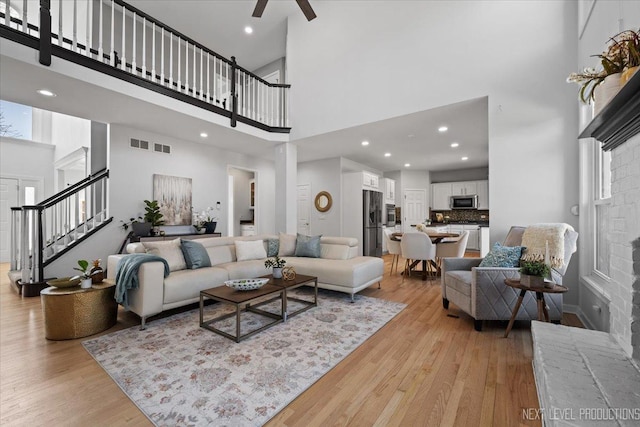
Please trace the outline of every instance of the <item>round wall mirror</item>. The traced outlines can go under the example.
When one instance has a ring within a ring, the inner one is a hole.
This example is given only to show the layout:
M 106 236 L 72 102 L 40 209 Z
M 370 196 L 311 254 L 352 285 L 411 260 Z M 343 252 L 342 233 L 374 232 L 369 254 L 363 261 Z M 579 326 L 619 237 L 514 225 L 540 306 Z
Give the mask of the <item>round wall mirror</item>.
M 327 212 L 331 208 L 332 204 L 332 197 L 329 192 L 325 191 L 321 191 L 316 195 L 315 200 L 315 205 L 316 209 L 320 212 Z

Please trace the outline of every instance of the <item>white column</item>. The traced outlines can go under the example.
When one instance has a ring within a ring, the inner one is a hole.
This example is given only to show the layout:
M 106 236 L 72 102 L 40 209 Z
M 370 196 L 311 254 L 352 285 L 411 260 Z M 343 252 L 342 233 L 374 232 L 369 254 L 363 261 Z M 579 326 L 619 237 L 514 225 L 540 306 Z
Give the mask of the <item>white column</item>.
M 276 190 L 275 194 L 276 214 L 275 231 L 280 232 L 294 234 L 297 232 L 297 146 L 289 142 L 287 142 L 275 147 L 275 160 Z

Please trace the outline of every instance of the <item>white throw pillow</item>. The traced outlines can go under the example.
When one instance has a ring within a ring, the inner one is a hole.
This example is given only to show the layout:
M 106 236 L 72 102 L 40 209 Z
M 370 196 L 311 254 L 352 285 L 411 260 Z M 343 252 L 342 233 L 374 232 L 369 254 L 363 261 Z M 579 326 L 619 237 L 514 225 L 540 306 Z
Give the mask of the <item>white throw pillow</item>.
M 169 266 L 170 271 L 186 270 L 186 262 L 180 246 L 180 238 L 169 241 L 142 242 L 145 248 L 147 253 L 159 256 L 165 259 Z
M 288 234 L 280 233 L 279 236 L 279 249 L 278 256 L 282 257 L 283 256 L 293 256 L 295 252 L 297 236 L 292 234 Z
M 263 259 L 267 258 L 267 254 L 265 249 L 263 240 L 246 241 L 236 240 L 235 243 L 236 255 L 237 261 L 243 261 L 252 260 Z

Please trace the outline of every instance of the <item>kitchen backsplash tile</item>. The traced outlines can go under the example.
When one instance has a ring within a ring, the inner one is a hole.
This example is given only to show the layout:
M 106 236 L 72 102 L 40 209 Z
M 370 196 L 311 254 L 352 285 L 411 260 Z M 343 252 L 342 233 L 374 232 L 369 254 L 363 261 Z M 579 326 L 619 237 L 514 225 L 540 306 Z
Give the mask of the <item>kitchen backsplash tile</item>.
M 453 222 L 469 221 L 476 222 L 489 222 L 489 210 L 474 210 L 458 209 L 460 210 L 436 211 L 431 211 L 430 218 L 432 222 L 437 222 L 438 217 L 437 213 L 442 215 L 444 222 L 450 223 Z

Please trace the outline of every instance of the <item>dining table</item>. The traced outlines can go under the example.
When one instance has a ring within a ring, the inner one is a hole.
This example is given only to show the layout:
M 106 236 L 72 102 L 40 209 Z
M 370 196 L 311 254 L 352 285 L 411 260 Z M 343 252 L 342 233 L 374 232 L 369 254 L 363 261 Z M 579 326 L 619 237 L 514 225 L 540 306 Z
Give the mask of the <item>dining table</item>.
M 428 261 L 436 273 L 436 277 L 441 275 L 440 264 L 436 260 L 413 260 L 409 267 L 409 272 L 404 271 L 400 274 L 410 274 L 411 271 L 414 271 L 415 267 L 422 261 L 422 280 L 425 281 L 427 277 L 427 261 Z M 455 241 L 455 238 L 459 238 L 461 234 L 455 233 L 447 233 L 440 232 L 436 233 L 430 233 L 426 234 L 431 238 L 432 243 L 437 244 L 443 242 L 446 238 L 448 242 Z M 401 232 L 395 232 L 390 235 L 390 239 L 394 241 L 401 241 L 403 233 Z

